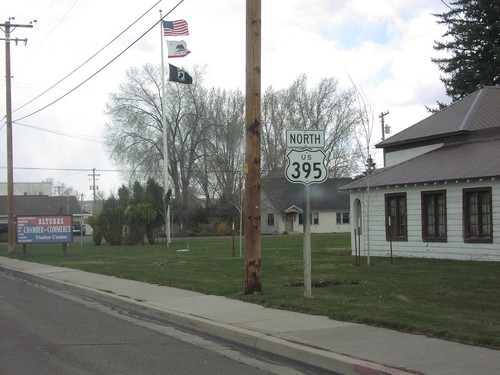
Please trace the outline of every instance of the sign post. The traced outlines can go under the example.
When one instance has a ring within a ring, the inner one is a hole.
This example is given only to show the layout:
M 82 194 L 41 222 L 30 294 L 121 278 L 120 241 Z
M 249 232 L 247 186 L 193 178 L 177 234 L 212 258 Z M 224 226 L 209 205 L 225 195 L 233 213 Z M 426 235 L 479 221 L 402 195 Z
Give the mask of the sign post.
M 310 206 L 310 185 L 324 182 L 328 176 L 328 172 L 325 165 L 325 160 L 326 156 L 323 150 L 325 143 L 324 131 L 320 130 L 287 130 L 286 135 L 286 142 L 288 150 L 286 157 L 287 164 L 285 170 L 285 176 L 289 182 L 304 184 L 303 238 L 304 280 L 304 295 L 307 297 L 312 297 L 311 257 Z

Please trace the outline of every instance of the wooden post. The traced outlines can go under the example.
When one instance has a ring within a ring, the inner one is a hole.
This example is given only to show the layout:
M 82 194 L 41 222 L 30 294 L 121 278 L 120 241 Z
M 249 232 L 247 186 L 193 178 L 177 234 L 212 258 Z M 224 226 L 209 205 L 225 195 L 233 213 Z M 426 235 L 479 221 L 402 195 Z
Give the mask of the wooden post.
M 32 28 L 34 25 L 11 24 L 10 19 L 3 24 L 0 24 L 5 34 L 5 54 L 6 76 L 6 135 L 7 167 L 7 206 L 8 228 L 7 238 L 8 240 L 8 253 L 10 254 L 14 252 L 15 248 L 15 237 L 14 233 L 15 227 L 15 223 L 13 183 L 13 147 L 12 124 L 12 103 L 11 80 L 12 76 L 11 71 L 10 46 L 11 37 L 10 32 L 18 27 L 23 27 Z M 21 41 L 26 43 L 27 39 L 21 39 L 17 38 L 15 40 L 16 44 Z
M 7 156 L 7 190 L 8 194 L 7 203 L 8 231 L 8 252 L 9 254 L 13 253 L 15 248 L 14 221 L 13 173 L 13 158 L 12 123 L 11 85 L 10 45 L 10 22 L 8 21 L 3 25 L 5 28 L 5 45 L 6 67 L 6 110 Z
M 245 294 L 261 293 L 261 237 L 260 196 L 261 144 L 260 139 L 261 123 L 261 5 L 261 0 L 246 0 L 246 111 L 245 124 L 246 142 L 245 165 L 245 265 Z
M 234 223 L 233 221 L 232 228 L 232 232 L 231 230 L 232 236 L 232 252 L 231 254 L 234 259 L 235 255 L 235 234 Z

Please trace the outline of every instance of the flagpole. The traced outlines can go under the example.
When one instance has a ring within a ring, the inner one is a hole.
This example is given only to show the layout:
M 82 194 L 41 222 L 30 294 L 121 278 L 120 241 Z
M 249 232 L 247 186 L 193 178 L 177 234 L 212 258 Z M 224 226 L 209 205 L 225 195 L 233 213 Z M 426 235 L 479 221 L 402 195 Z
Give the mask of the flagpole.
M 162 14 L 162 10 L 160 10 L 160 23 L 161 39 L 161 74 L 162 96 L 161 100 L 162 110 L 162 118 L 163 140 L 163 154 L 164 158 L 163 162 L 164 170 L 164 189 L 165 197 L 167 197 L 169 187 L 168 164 L 169 159 L 168 154 L 167 132 L 166 115 L 165 84 L 164 51 L 164 40 L 162 20 L 163 20 Z M 166 200 L 166 209 L 165 226 L 166 246 L 169 247 L 171 241 L 170 230 L 170 204 Z

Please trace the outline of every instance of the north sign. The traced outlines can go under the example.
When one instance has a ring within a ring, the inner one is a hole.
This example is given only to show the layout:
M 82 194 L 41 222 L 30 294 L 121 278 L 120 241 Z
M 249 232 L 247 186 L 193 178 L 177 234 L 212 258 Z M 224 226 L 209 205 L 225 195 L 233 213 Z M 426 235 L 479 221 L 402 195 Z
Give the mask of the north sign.
M 327 170 L 325 164 L 325 153 L 321 150 L 311 150 L 305 149 L 303 150 L 292 150 L 288 152 L 286 156 L 287 160 L 287 164 L 285 172 L 285 175 L 288 181 L 294 183 L 301 183 L 306 185 L 324 182 L 328 176 Z
M 325 134 L 323 130 L 286 130 L 286 144 L 287 148 L 321 148 L 321 149 L 325 147 Z

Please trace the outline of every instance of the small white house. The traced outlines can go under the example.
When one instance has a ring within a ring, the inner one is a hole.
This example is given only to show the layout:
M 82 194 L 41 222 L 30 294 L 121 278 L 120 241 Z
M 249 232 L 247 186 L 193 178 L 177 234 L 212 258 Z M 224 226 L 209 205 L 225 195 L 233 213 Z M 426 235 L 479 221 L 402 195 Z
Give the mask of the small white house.
M 353 182 L 341 188 L 350 192 L 352 253 L 359 247 L 361 255 L 386 256 L 392 251 L 394 256 L 500 261 L 500 87 L 485 87 L 399 133 L 379 143 L 376 147 L 383 148 L 387 166 L 368 177 Z
M 266 177 L 261 179 L 261 234 L 303 233 L 303 225 L 304 191 L 305 185 L 292 183 L 284 177 Z M 331 233 L 350 232 L 349 195 L 345 192 L 339 192 L 340 187 L 352 181 L 350 178 L 340 178 L 338 179 L 328 179 L 323 183 L 310 185 L 310 213 L 311 217 L 310 226 L 311 233 Z

